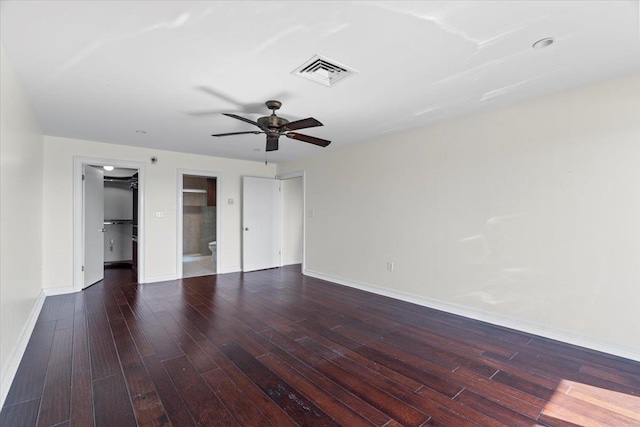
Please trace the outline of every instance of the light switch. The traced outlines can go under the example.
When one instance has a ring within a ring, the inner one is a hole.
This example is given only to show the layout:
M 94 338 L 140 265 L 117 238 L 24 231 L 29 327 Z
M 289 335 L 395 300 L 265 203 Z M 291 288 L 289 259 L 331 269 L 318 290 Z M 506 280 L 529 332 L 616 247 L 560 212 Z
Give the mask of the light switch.
M 231 205 L 235 204 L 234 203 L 234 199 L 233 198 L 229 198 L 228 200 L 228 204 Z
M 157 211 L 156 210 L 155 215 L 157 218 L 161 218 L 164 217 L 164 212 L 162 211 Z

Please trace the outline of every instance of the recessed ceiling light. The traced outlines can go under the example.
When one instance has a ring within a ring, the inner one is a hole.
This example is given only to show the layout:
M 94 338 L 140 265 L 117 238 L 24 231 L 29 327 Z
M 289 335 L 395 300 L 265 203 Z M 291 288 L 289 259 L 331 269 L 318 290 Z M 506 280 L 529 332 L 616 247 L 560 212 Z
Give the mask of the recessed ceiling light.
M 103 166 L 103 169 L 107 171 L 111 171 L 115 169 L 114 168 L 113 166 Z
M 147 132 L 143 130 L 136 130 L 136 133 L 141 134 L 146 134 Z
M 555 42 L 555 39 L 551 37 L 547 37 L 549 38 L 544 38 L 536 42 L 531 46 L 535 49 L 539 49 L 547 47 L 551 45 Z

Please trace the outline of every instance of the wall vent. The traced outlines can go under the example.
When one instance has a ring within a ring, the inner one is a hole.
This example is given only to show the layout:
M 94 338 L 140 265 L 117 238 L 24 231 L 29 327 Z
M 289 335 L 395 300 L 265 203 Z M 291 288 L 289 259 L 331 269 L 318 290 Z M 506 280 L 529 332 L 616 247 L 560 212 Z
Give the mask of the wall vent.
M 351 75 L 356 73 L 356 71 L 348 67 L 327 58 L 318 55 L 316 55 L 294 70 L 292 74 L 297 75 L 330 87 L 343 80 Z

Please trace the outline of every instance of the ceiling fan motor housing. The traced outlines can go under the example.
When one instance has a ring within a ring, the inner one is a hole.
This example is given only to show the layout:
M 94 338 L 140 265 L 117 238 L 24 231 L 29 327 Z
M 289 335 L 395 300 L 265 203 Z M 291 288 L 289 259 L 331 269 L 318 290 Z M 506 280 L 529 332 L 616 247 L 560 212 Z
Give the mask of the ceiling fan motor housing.
M 257 120 L 257 122 L 260 126 L 262 128 L 266 130 L 270 130 L 277 131 L 285 125 L 290 122 L 286 119 L 279 117 L 274 115 L 262 117 Z

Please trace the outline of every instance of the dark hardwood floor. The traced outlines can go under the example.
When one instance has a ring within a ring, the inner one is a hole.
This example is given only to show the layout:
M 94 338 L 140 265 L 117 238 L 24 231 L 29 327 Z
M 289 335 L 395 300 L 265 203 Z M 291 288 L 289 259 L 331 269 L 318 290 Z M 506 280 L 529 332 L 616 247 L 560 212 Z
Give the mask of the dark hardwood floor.
M 1 426 L 153 426 L 157 425 L 288 426 L 374 425 L 381 426 L 640 426 L 640 363 L 479 322 L 302 276 L 299 266 L 250 273 L 200 277 L 139 286 L 128 269 L 107 270 L 105 280 L 80 293 L 47 298 L 0 417 Z

